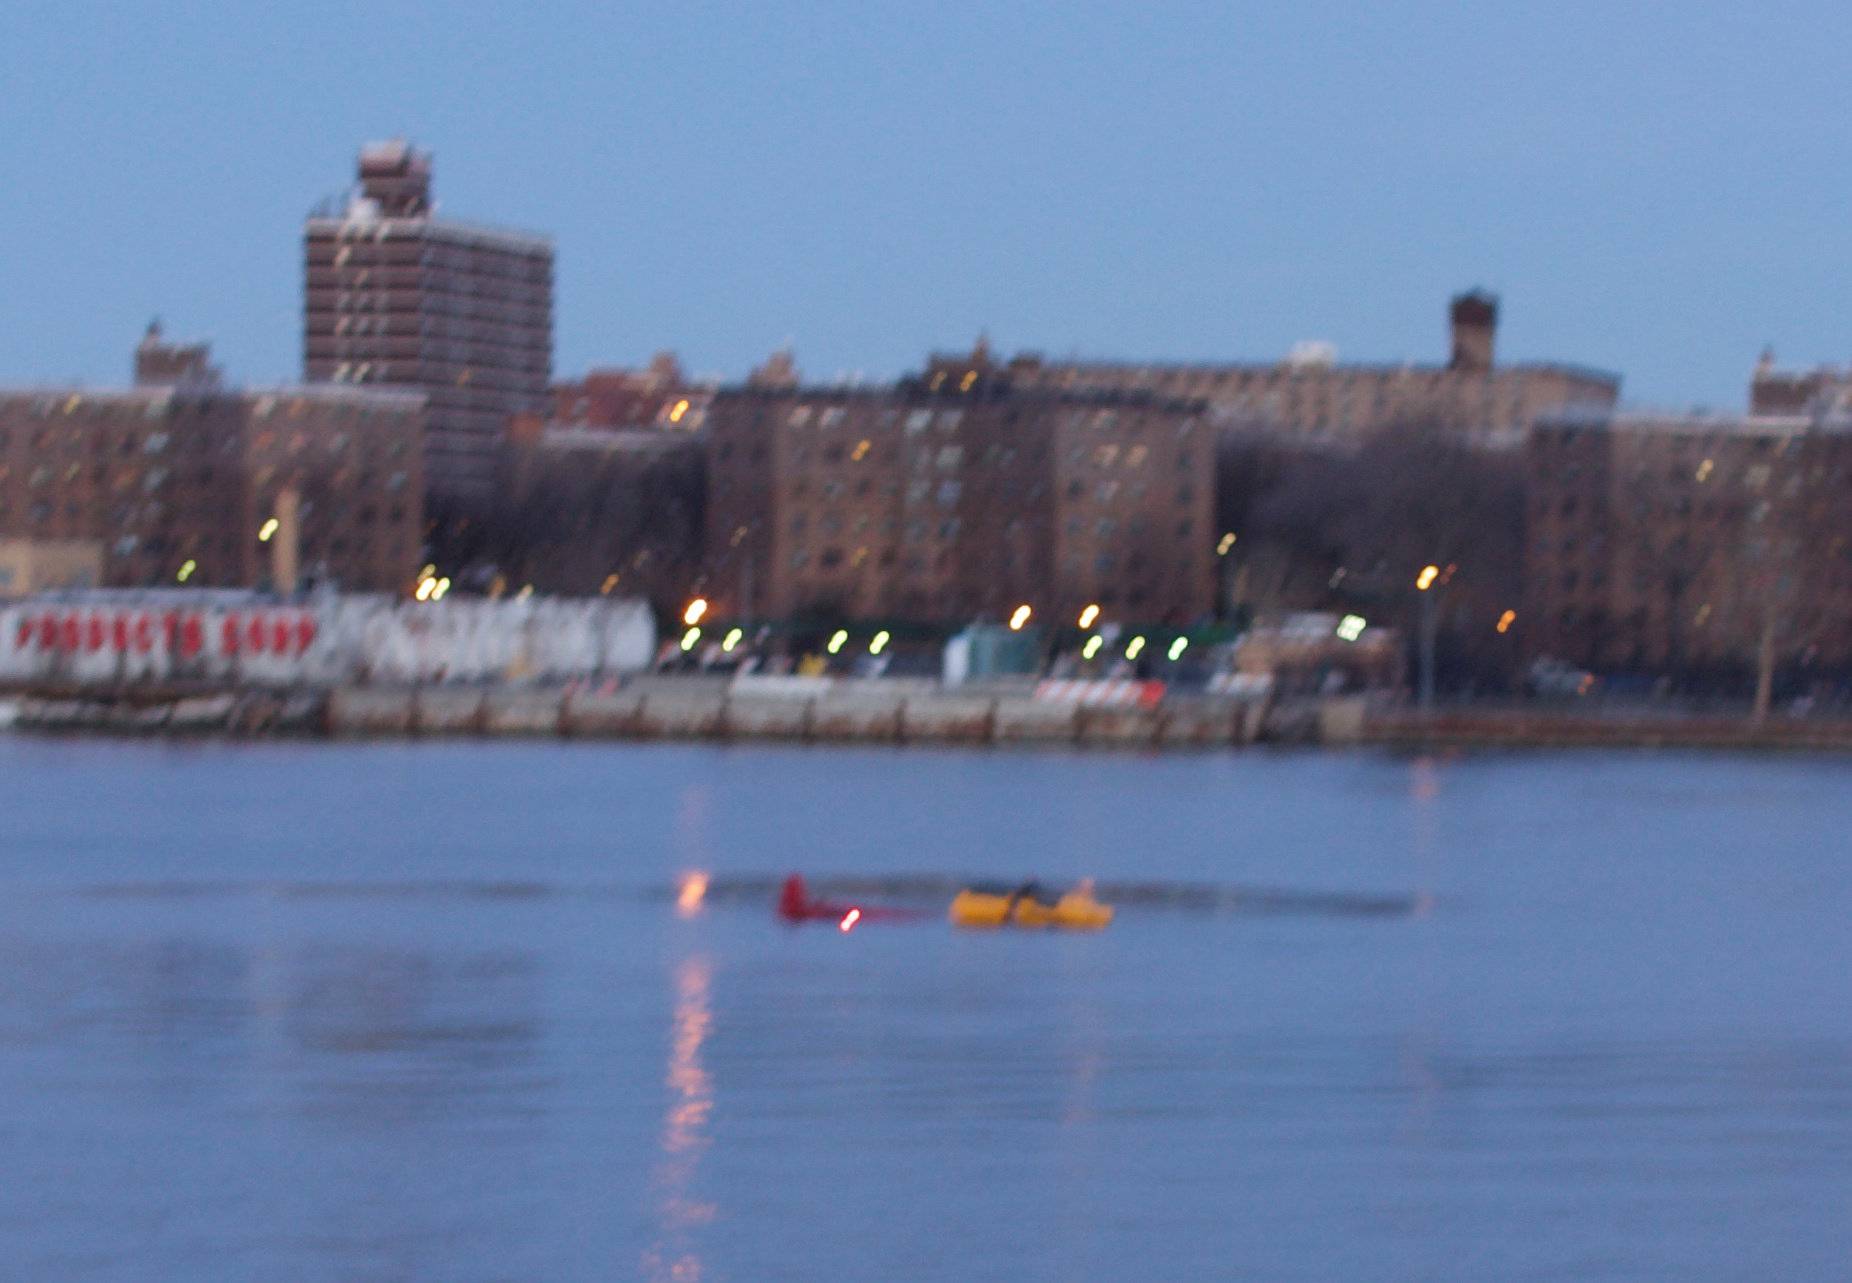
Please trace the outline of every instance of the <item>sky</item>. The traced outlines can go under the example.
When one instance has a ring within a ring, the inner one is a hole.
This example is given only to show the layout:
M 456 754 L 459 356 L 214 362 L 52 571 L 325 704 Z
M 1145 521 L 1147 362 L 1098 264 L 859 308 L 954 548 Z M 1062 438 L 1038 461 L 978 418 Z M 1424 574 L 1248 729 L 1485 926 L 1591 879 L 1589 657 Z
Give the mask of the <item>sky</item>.
M 690 372 L 734 379 L 786 343 L 809 378 L 890 377 L 987 332 L 997 350 L 1141 359 L 1276 360 L 1300 339 L 1330 340 L 1343 360 L 1444 360 L 1446 298 L 1474 286 L 1502 296 L 1499 359 L 1573 362 L 1619 371 L 1632 404 L 1737 408 L 1763 346 L 1791 365 L 1851 360 L 1852 192 L 1852 6 L 1828 3 L 1241 3 L 809 3 L 247 4 L 7 0 L 0 17 L 0 383 L 123 382 L 134 340 L 156 314 L 175 336 L 207 338 L 234 379 L 276 383 L 300 374 L 300 224 L 312 205 L 349 185 L 359 143 L 400 135 L 432 151 L 441 213 L 546 232 L 557 240 L 556 375 L 677 351 Z

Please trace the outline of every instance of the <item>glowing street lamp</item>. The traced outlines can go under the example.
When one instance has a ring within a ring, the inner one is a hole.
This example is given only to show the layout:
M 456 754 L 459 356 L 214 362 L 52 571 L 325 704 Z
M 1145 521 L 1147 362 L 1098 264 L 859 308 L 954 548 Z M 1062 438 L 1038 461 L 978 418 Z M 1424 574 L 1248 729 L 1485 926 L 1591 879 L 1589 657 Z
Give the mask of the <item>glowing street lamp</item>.
M 1027 623 L 1032 614 L 1032 609 L 1027 603 L 1018 606 L 1012 614 L 1009 621 L 1009 627 L 1011 631 L 1021 631 Z
M 1419 705 L 1424 714 L 1431 713 L 1434 700 L 1435 674 L 1435 648 L 1438 623 L 1436 594 L 1429 591 L 1442 573 L 1437 565 L 1430 564 L 1421 569 L 1414 584 L 1420 593 L 1419 680 Z
M 1102 608 L 1097 604 L 1089 604 L 1083 609 L 1078 618 L 1078 626 L 1082 629 L 1091 628 L 1098 619 Z
M 707 612 L 709 603 L 705 598 L 697 597 L 689 602 L 683 613 L 683 622 L 691 627 L 698 624 Z

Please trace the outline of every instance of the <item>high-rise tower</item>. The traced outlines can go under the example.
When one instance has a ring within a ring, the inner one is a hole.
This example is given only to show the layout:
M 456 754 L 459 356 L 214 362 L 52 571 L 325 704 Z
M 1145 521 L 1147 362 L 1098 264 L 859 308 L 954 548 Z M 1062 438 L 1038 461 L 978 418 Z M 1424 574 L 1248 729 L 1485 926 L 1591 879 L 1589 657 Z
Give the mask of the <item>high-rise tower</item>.
M 467 514 L 492 495 L 499 446 L 511 414 L 545 412 L 551 366 L 553 246 L 546 237 L 438 218 L 431 199 L 431 157 L 403 142 L 366 145 L 359 154 L 358 184 L 347 196 L 310 216 L 304 228 L 304 373 L 306 380 L 413 387 L 428 396 L 424 474 L 435 515 Z

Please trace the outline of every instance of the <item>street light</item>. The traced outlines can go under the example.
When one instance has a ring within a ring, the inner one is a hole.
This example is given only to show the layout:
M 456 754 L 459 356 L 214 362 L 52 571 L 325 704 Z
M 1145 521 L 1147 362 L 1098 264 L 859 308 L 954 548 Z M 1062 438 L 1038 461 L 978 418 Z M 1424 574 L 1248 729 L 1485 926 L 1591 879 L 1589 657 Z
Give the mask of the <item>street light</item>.
M 709 609 L 707 599 L 698 597 L 690 601 L 683 613 L 683 622 L 691 627 L 699 623 Z
M 1430 591 L 1442 572 L 1437 565 L 1428 564 L 1419 573 L 1414 584 L 1420 594 L 1419 679 L 1419 706 L 1424 714 L 1431 713 L 1434 700 L 1435 639 L 1437 628 L 1437 612 L 1438 594 Z
M 1011 631 L 1020 632 L 1027 623 L 1032 614 L 1032 609 L 1027 603 L 1018 606 L 1012 614 L 1009 621 L 1009 627 Z
M 1078 616 L 1078 625 L 1082 630 L 1091 628 L 1098 618 L 1101 612 L 1101 607 L 1097 604 L 1088 604 Z

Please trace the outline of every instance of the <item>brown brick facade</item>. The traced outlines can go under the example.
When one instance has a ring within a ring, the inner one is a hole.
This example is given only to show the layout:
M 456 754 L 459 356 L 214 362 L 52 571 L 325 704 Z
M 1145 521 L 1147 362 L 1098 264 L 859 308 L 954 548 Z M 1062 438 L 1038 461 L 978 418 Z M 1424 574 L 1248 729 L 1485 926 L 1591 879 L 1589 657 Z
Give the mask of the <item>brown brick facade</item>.
M 268 578 L 268 555 L 257 534 L 274 511 L 278 491 L 292 485 L 302 498 L 302 566 L 357 590 L 399 591 L 416 570 L 422 532 L 420 458 L 423 400 L 414 394 L 330 386 L 235 391 L 190 375 L 185 382 L 103 391 L 81 388 L 0 390 L 0 537 L 97 540 L 104 546 L 106 583 L 123 586 L 172 585 L 188 560 L 196 564 L 187 581 L 196 586 L 253 586 Z
M 1526 649 L 1599 669 L 1653 672 L 1752 665 L 1768 627 L 1780 661 L 1835 667 L 1852 666 L 1852 436 L 1844 423 L 1804 416 L 1656 416 L 1636 415 L 1541 421 L 1527 441 Z
M 1212 440 L 1200 406 L 1145 397 L 1022 392 L 975 368 L 971 377 L 933 388 L 929 377 L 878 390 L 747 386 L 719 392 L 707 416 L 709 499 L 707 572 L 722 613 L 780 617 L 807 611 L 949 623 L 979 617 L 1002 618 L 1027 603 L 1042 623 L 1064 620 L 1095 601 L 1120 620 L 1192 622 L 1213 608 Z

